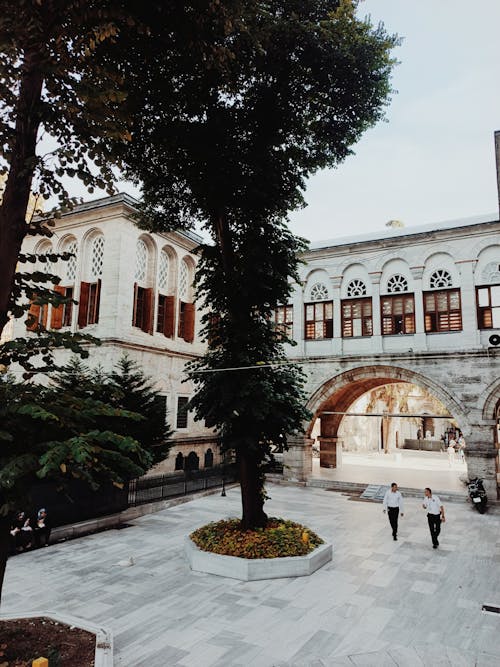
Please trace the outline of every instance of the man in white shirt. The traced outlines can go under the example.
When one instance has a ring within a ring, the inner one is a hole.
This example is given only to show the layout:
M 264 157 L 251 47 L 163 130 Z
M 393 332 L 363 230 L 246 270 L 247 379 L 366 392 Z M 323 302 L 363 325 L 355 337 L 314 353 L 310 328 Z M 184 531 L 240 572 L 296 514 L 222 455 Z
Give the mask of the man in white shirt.
M 425 498 L 422 507 L 427 510 L 428 525 L 430 530 L 433 547 L 435 550 L 439 545 L 438 537 L 440 533 L 441 523 L 445 521 L 444 507 L 441 502 L 439 496 L 433 496 L 430 487 L 425 487 Z
M 401 511 L 401 516 L 404 516 L 404 508 L 402 495 L 398 489 L 397 483 L 393 482 L 390 489 L 386 491 L 383 501 L 383 513 L 387 512 L 392 531 L 394 541 L 397 541 L 398 521 L 399 512 Z

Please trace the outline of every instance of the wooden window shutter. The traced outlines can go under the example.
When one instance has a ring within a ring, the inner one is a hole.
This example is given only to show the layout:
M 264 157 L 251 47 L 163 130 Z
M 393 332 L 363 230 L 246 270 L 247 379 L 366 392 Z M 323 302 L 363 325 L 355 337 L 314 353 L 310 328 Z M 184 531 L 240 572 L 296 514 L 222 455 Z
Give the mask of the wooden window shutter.
M 137 283 L 134 283 L 133 292 L 133 303 L 132 322 L 132 326 L 136 326 L 137 320 L 137 304 L 138 298 L 137 300 L 138 292 L 138 287 Z
M 153 313 L 154 297 L 154 293 L 152 288 L 145 288 L 144 291 L 144 311 L 142 321 L 143 321 L 142 330 L 147 333 L 152 334 L 153 332 Z
M 50 325 L 52 329 L 59 329 L 62 327 L 62 323 L 64 310 L 64 305 L 62 304 L 56 307 L 52 306 L 51 317 L 51 325 Z M 54 291 L 63 296 L 67 295 L 66 294 L 66 288 L 59 285 L 54 285 Z
M 45 330 L 47 326 L 48 316 L 48 304 L 44 304 L 41 308 L 41 320 L 40 324 Z
M 88 307 L 89 303 L 90 283 L 81 282 L 80 287 L 79 307 L 78 316 L 78 326 L 81 328 L 87 326 L 88 320 Z
M 194 341 L 195 315 L 195 303 L 186 303 L 184 307 L 184 340 L 190 343 Z
M 163 332 L 166 337 L 172 338 L 174 334 L 175 326 L 175 299 L 173 295 L 165 297 L 164 321 Z
M 99 321 L 100 300 L 101 292 L 101 287 L 102 283 L 101 279 L 98 279 L 97 284 L 96 292 L 95 305 L 95 312 L 94 323 L 98 323 Z
M 28 320 L 26 324 L 27 330 L 31 331 L 35 331 L 38 327 L 40 315 L 40 306 L 33 303 L 32 299 L 28 313 Z M 33 299 L 36 297 L 34 295 Z

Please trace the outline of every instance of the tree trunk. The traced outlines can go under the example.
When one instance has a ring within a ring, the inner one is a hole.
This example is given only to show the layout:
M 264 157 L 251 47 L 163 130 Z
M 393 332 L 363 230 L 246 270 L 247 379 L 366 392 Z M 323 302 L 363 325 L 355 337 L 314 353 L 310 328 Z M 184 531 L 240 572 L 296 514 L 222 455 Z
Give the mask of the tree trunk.
M 241 524 L 244 530 L 266 527 L 267 523 L 267 516 L 263 509 L 264 503 L 264 477 L 259 465 L 259 461 L 256 455 L 246 451 L 239 451 L 237 454 L 237 461 L 241 491 L 242 501 L 242 519 Z
M 1 599 L 3 584 L 7 561 L 8 560 L 10 543 L 10 524 L 9 517 L 0 516 L 0 602 Z
M 26 214 L 29 203 L 31 186 L 35 167 L 36 145 L 40 121 L 40 104 L 43 81 L 43 75 L 40 68 L 42 57 L 38 48 L 26 49 L 18 98 L 15 113 L 15 138 L 12 148 L 11 159 L 0 211 L 0 332 L 8 321 L 9 304 L 19 255 L 23 239 L 27 233 Z

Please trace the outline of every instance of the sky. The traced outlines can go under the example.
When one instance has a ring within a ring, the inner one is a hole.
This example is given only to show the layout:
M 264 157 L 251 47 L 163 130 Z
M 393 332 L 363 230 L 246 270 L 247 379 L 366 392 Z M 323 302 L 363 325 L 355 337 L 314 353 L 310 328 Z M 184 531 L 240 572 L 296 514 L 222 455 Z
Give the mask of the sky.
M 389 33 L 397 33 L 404 41 L 393 53 L 400 63 L 395 69 L 392 83 L 397 92 L 386 112 L 386 121 L 367 131 L 353 149 L 355 153 L 336 169 L 321 171 L 309 180 L 305 194 L 308 208 L 291 214 L 291 230 L 313 241 L 386 229 L 384 224 L 393 218 L 401 221 L 408 227 L 498 211 L 493 132 L 500 127 L 500 41 L 498 33 L 500 22 L 500 0 L 418 0 L 367 0 L 360 4 L 359 14 L 369 14 L 375 24 L 382 21 Z

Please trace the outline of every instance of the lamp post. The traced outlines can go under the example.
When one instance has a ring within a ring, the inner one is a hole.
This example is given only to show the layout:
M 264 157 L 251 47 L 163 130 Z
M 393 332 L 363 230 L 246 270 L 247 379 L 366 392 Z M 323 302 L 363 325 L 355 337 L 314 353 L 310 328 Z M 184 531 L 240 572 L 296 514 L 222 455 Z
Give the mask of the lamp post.
M 221 497 L 226 497 L 225 480 L 225 463 L 226 455 L 225 448 L 222 453 L 223 458 L 222 463 L 222 484 Z

